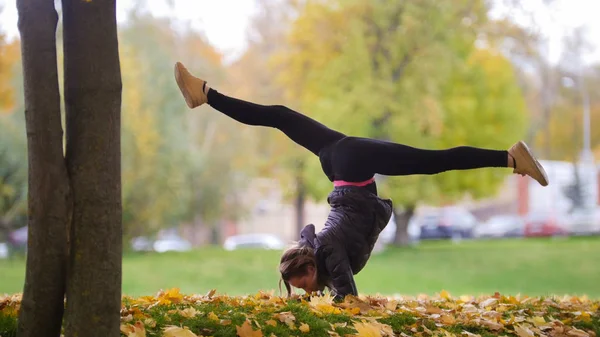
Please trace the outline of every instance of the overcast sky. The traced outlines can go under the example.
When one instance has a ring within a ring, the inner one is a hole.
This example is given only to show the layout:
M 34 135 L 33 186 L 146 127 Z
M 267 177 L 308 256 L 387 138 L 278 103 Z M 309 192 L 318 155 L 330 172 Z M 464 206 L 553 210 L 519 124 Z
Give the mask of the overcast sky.
M 173 7 L 168 5 L 169 0 L 146 0 L 147 8 L 157 16 L 170 16 L 179 21 L 191 24 L 195 28 L 203 30 L 210 42 L 223 53 L 229 61 L 244 51 L 245 46 L 246 30 L 250 17 L 260 9 L 256 5 L 254 0 L 171 0 Z M 588 56 L 587 60 L 600 62 L 600 20 L 596 20 L 600 12 L 600 0 L 555 0 L 554 7 L 554 22 L 549 21 L 546 15 L 540 15 L 538 19 L 543 25 L 544 31 L 551 39 L 550 51 L 552 60 L 556 60 L 560 54 L 560 45 L 564 32 L 578 25 L 585 25 L 588 29 L 588 40 L 597 47 L 593 54 Z M 0 0 L 0 7 L 4 8 L 0 16 L 0 28 L 11 37 L 18 36 L 17 23 L 16 0 Z M 134 4 L 136 0 L 117 0 L 118 19 L 121 23 L 126 17 L 126 13 Z M 540 5 L 543 0 L 522 0 L 523 5 L 543 14 Z

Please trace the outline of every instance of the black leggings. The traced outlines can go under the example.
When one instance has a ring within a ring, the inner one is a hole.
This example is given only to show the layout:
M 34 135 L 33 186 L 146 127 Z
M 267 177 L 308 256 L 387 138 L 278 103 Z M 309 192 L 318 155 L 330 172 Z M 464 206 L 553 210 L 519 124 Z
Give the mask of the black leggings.
M 504 150 L 492 150 L 463 146 L 442 150 L 426 150 L 395 143 L 372 139 L 347 136 L 324 125 L 302 114 L 280 105 L 265 106 L 226 96 L 210 88 L 208 95 L 208 104 L 217 110 L 240 122 L 248 125 L 272 127 L 280 130 L 296 143 L 319 156 L 323 170 L 330 180 L 342 180 L 350 182 L 359 182 L 367 180 L 378 174 L 391 176 L 421 174 L 434 174 L 451 170 L 462 170 L 489 167 L 507 167 L 508 152 Z

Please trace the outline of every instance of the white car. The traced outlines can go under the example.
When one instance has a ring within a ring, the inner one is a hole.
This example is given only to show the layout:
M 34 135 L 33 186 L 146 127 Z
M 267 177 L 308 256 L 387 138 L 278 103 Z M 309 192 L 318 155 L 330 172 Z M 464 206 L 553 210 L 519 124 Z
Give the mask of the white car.
M 167 236 L 169 237 L 162 238 L 154 242 L 153 247 L 154 251 L 161 253 L 171 251 L 179 252 L 183 252 L 188 251 L 192 249 L 191 243 L 177 236 Z
M 507 214 L 508 215 L 500 215 L 494 216 L 474 229 L 474 236 L 480 238 L 490 238 L 513 237 L 522 237 L 524 233 L 525 222 L 519 216 Z
M 242 248 L 254 248 L 276 250 L 281 250 L 285 248 L 285 243 L 281 239 L 274 235 L 270 234 L 265 234 L 258 233 L 254 234 L 247 234 L 237 235 L 231 236 L 226 239 L 224 243 L 224 249 L 230 251 Z
M 8 246 L 6 243 L 0 242 L 0 259 L 4 259 L 8 258 L 9 253 Z

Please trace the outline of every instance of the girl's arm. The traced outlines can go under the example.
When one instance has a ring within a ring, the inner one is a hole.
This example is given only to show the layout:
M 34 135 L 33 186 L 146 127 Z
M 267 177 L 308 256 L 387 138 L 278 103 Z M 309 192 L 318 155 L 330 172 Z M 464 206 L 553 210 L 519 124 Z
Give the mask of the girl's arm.
M 341 247 L 334 247 L 332 246 L 325 250 L 329 252 L 325 260 L 325 265 L 331 278 L 330 283 L 336 300 L 343 300 L 347 294 L 357 296 L 358 294 L 353 276 L 353 273 L 345 250 Z

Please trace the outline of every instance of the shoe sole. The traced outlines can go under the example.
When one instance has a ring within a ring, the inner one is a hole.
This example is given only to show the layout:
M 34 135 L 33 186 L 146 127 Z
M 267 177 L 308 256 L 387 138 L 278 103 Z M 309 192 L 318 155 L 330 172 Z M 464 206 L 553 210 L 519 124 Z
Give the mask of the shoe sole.
M 543 186 L 548 186 L 548 178 L 544 168 L 542 166 L 534 156 L 528 147 L 524 142 L 520 141 L 519 142 L 516 150 L 519 152 L 524 152 L 530 160 L 528 163 L 527 168 L 529 171 L 537 173 L 541 178 L 542 181 L 537 181 Z M 532 161 L 534 165 L 530 165 Z M 519 165 L 519 162 L 516 164 Z
M 194 104 L 193 100 L 190 95 L 185 84 L 185 82 L 182 75 L 181 74 L 183 65 L 181 63 L 177 62 L 175 65 L 174 70 L 175 79 L 187 105 L 190 109 L 192 109 L 196 107 Z

